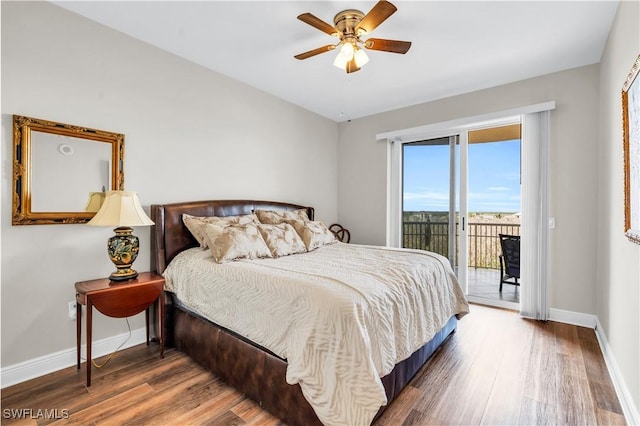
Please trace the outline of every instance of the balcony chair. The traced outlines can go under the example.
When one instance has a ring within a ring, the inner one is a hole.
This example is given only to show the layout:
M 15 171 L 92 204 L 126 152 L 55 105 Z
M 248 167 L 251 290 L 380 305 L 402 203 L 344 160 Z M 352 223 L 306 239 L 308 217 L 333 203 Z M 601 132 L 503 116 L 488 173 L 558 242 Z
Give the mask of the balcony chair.
M 499 290 L 501 293 L 503 284 L 509 284 L 519 286 L 520 270 L 520 236 L 499 234 L 499 236 L 502 253 L 499 257 L 500 261 L 500 286 Z

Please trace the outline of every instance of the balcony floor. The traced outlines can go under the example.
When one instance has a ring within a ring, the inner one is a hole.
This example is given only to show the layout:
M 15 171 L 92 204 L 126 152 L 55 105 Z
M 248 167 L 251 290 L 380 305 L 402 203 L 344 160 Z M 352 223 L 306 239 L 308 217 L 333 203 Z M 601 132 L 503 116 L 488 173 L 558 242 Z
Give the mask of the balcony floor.
M 468 295 L 487 299 L 519 303 L 519 287 L 513 285 L 503 284 L 502 294 L 499 290 L 500 270 L 491 269 L 480 269 L 468 268 Z

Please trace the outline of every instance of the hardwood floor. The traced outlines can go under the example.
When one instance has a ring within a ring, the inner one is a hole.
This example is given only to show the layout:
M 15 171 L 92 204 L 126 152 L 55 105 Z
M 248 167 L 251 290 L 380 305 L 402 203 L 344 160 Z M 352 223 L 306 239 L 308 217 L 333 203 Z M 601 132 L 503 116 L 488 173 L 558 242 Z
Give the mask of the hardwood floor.
M 462 319 L 457 330 L 378 420 L 375 425 L 419 425 L 436 424 L 476 425 L 555 424 L 568 425 L 625 424 L 624 418 L 593 330 L 559 323 L 523 320 L 515 312 L 472 305 L 471 314 Z M 102 369 L 94 369 L 92 386 L 86 389 L 84 364 L 80 372 L 73 367 L 2 390 L 2 424 L 96 424 L 177 425 L 198 424 L 221 425 L 279 425 L 279 421 L 176 350 L 166 349 L 164 359 L 159 359 L 157 346 L 140 345 L 120 352 Z M 13 413 L 27 415 L 27 419 L 10 418 Z

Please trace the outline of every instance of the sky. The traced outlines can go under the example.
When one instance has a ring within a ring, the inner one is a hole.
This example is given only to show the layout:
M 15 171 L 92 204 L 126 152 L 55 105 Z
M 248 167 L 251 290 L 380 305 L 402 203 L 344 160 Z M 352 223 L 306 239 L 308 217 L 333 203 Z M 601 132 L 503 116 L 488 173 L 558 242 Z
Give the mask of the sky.
M 508 212 L 515 213 L 521 211 L 520 181 L 520 139 L 511 141 L 469 144 L 468 212 Z M 404 211 L 448 211 L 449 201 L 449 145 L 437 145 L 431 146 L 406 144 L 404 148 L 404 202 Z

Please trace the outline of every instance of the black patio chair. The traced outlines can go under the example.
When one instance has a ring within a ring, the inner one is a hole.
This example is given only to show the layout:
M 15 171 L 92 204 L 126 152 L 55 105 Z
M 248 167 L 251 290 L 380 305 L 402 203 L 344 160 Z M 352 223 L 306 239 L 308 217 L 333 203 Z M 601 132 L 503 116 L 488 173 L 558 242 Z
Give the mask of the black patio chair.
M 500 234 L 499 235 L 502 252 L 500 256 L 500 286 L 499 290 L 501 293 L 503 284 L 509 284 L 519 286 L 520 270 L 520 236 Z

